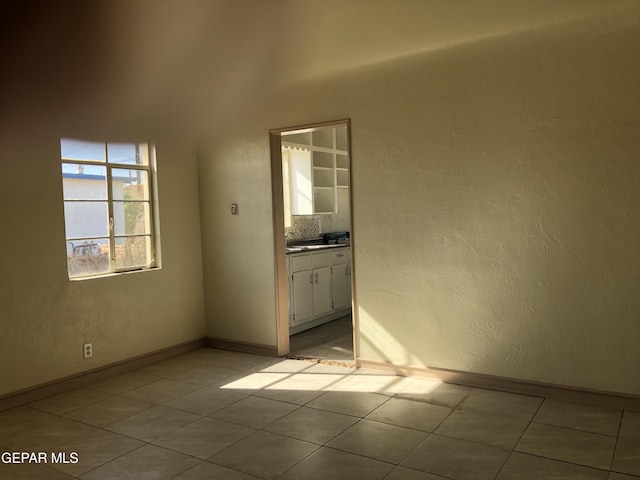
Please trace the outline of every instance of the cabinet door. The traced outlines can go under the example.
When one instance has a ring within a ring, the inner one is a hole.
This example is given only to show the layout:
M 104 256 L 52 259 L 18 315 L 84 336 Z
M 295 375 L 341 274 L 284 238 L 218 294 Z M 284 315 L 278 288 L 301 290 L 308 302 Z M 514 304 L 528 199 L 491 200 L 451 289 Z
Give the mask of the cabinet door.
M 322 315 L 331 312 L 332 308 L 331 301 L 331 267 L 324 267 L 313 269 L 314 287 L 314 315 Z
M 337 310 L 351 306 L 351 289 L 349 271 L 349 264 L 344 264 L 334 265 L 332 271 L 332 284 L 333 304 L 333 308 Z
M 292 291 L 292 300 L 293 324 L 296 325 L 302 323 L 307 319 L 313 316 L 314 312 L 314 279 L 312 270 L 293 272 Z

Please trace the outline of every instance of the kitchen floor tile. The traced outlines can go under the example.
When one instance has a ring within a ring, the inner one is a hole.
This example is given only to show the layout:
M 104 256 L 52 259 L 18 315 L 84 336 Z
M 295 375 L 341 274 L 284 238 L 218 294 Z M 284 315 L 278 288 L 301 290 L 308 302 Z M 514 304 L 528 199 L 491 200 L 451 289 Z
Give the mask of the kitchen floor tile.
M 620 432 L 620 438 L 635 438 L 640 439 L 640 412 L 625 410 L 623 414 Z
M 543 399 L 538 397 L 529 396 L 503 392 L 474 388 L 468 397 L 461 403 L 460 408 L 481 411 L 498 415 L 520 417 L 530 420 L 536 413 L 542 403 Z
M 148 442 L 162 435 L 167 434 L 199 419 L 200 417 L 190 413 L 184 412 L 161 406 L 156 406 L 129 417 L 106 427 L 109 430 L 134 438 Z
M 259 480 L 260 477 L 258 477 L 241 472 L 219 465 L 207 462 L 204 462 L 196 466 L 177 476 L 174 480 Z
M 444 477 L 443 477 L 416 470 L 411 469 L 401 466 L 397 466 L 384 480 L 448 480 Z
M 395 466 L 391 464 L 325 447 L 322 447 L 286 472 L 279 480 L 342 480 L 365 479 L 369 480 L 384 479 Z
M 282 359 L 281 361 L 261 368 L 259 372 L 268 373 L 287 373 L 291 374 L 304 372 L 314 365 L 315 365 L 315 362 L 309 362 L 290 359 Z
M 168 480 L 199 464 L 199 460 L 176 452 L 152 445 L 145 445 L 80 476 L 84 480 L 112 480 L 117 479 L 122 480 L 126 479 L 147 480 Z
M 164 447 L 189 455 L 204 459 L 218 452 L 244 438 L 256 432 L 254 429 L 209 418 L 204 418 L 154 440 L 154 444 Z
M 87 384 L 86 387 L 114 394 L 120 394 L 125 392 L 155 382 L 161 378 L 157 375 L 139 370 L 135 370 L 133 371 L 114 376 L 98 381 Z
M 359 417 L 365 416 L 384 403 L 389 400 L 388 396 L 380 394 L 363 392 L 352 392 L 330 391 L 322 394 L 318 397 L 307 404 L 308 407 Z
M 201 365 L 210 362 L 215 362 L 219 359 L 228 355 L 232 352 L 231 351 L 207 347 L 206 347 L 188 352 L 179 356 L 182 360 L 191 362 L 196 365 Z
M 630 435 L 625 437 L 621 436 L 618 440 L 611 469 L 617 472 L 640 476 L 640 437 L 632 436 Z
M 51 465 L 52 467 L 69 474 L 76 476 L 89 471 L 144 445 L 142 442 L 114 433 L 99 429 L 87 434 L 69 439 L 59 444 L 56 451 L 66 453 L 67 455 L 73 452 L 77 453 L 77 463 L 60 463 Z
M 640 411 L 620 410 L 444 383 L 422 378 L 406 378 L 332 363 L 291 360 L 205 348 L 140 369 L 87 384 L 81 387 L 0 412 L 0 451 L 64 453 L 67 461 L 71 452 L 78 453 L 78 463 L 10 465 L 0 461 L 0 478 L 10 480 L 118 479 L 239 480 L 337 479 L 382 478 L 389 480 L 574 480 L 640 480 Z
M 417 379 L 401 391 L 396 394 L 394 398 L 399 398 L 426 402 L 453 408 L 459 405 L 465 399 L 469 396 L 473 389 L 472 388 L 458 385 L 435 382 L 431 380 Z
M 0 413 L 0 438 L 4 447 L 33 451 L 40 446 L 46 446 L 50 443 L 54 443 L 56 439 L 80 436 L 92 432 L 95 428 L 72 420 L 24 406 L 20 406 Z
M 88 406 L 77 409 L 65 414 L 64 416 L 88 424 L 98 426 L 106 426 L 126 418 L 154 406 L 154 404 L 145 401 L 116 395 Z
M 608 480 L 608 472 L 592 468 L 525 454 L 513 452 L 495 480 L 537 480 L 542 479 L 565 480 Z
M 319 374 L 327 374 L 336 376 L 342 376 L 342 378 L 347 378 L 345 377 L 359 373 L 353 366 L 341 364 L 330 363 L 326 363 L 306 362 L 311 364 L 310 368 L 305 369 L 304 373 Z
M 257 429 L 263 428 L 278 419 L 301 407 L 297 405 L 256 397 L 248 397 L 237 402 L 230 406 L 217 411 L 210 415 L 211 418 L 216 418 L 221 420 L 246 426 Z
M 398 464 L 422 442 L 427 437 L 429 433 L 397 426 L 366 420 L 361 420 L 329 442 L 327 446 L 333 448 L 391 463 Z
M 553 426 L 531 423 L 518 443 L 515 450 L 523 453 L 527 453 L 544 457 L 607 470 L 610 468 L 616 442 L 616 438 L 608 436 Z
M 215 383 L 208 386 L 246 395 L 251 395 L 269 387 L 279 388 L 280 382 L 288 379 L 292 375 L 287 373 L 255 372 L 240 372 L 238 374 Z
M 50 413 L 59 414 L 63 414 L 71 411 L 97 402 L 105 399 L 111 396 L 111 394 L 84 387 L 77 388 L 53 395 L 37 401 L 31 402 L 29 406 L 36 409 Z
M 200 415 L 208 415 L 233 404 L 247 397 L 248 395 L 225 390 L 215 387 L 204 387 L 163 403 L 164 406 Z
M 203 386 L 212 384 L 233 376 L 238 374 L 238 370 L 222 367 L 214 366 L 210 364 L 203 365 L 199 365 L 172 373 L 167 374 L 165 378 L 181 382 L 196 384 Z
M 358 421 L 358 418 L 326 411 L 305 407 L 301 407 L 293 412 L 277 420 L 265 427 L 265 430 L 282 435 L 314 443 L 323 444 L 327 442 L 339 434 Z
M 616 436 L 620 428 L 622 414 L 622 410 L 611 409 L 589 405 L 556 400 L 546 399 L 535 416 L 534 421 L 539 423 L 564 427 L 596 433 Z
M 159 404 L 170 400 L 200 388 L 198 385 L 166 379 L 161 379 L 154 382 L 123 393 L 122 395 L 128 397 Z
M 269 367 L 274 364 L 279 363 L 280 359 L 274 357 L 237 352 L 232 351 L 228 351 L 227 354 L 217 359 L 213 360 L 216 366 L 239 371 L 254 371 Z
M 217 464 L 267 479 L 275 479 L 294 465 L 317 449 L 317 445 L 263 431 L 259 431 L 210 457 L 209 460 Z
M 510 452 L 506 450 L 463 440 L 455 439 L 432 434 L 409 455 L 403 462 L 403 466 L 457 480 L 493 480 L 508 457 Z
M 182 356 L 178 356 L 170 359 L 161 361 L 151 365 L 138 369 L 137 371 L 143 374 L 155 376 L 159 379 L 169 377 L 167 376 L 178 374 L 200 364 L 192 359 L 187 359 Z
M 20 407 L 3 413 L 7 415 L 0 416 L 0 428 L 3 444 L 13 450 L 32 452 L 43 451 L 56 451 L 59 446 L 73 439 L 100 430 L 94 427 L 62 417 L 26 407 Z
M 367 419 L 424 431 L 431 432 L 440 425 L 451 412 L 449 408 L 417 401 L 391 398 L 391 399 L 366 416 Z
M 392 396 L 404 389 L 416 379 L 412 378 L 390 375 L 362 374 L 352 374 L 346 375 L 341 380 L 336 382 L 330 390 L 356 392 L 364 392 L 384 394 Z
M 321 395 L 322 395 L 322 391 L 307 389 L 298 389 L 294 390 L 286 389 L 271 389 L 267 388 L 267 389 L 260 390 L 254 393 L 255 396 L 299 405 L 304 405 Z
M 519 417 L 506 417 L 483 412 L 467 410 L 456 410 L 436 429 L 435 433 L 446 436 L 468 440 L 511 450 L 516 444 L 529 424 L 529 420 Z
M 613 471 L 640 476 L 640 412 L 625 410 L 623 414 L 620 432 L 612 466 Z
M 619 473 L 611 472 L 609 475 L 608 480 L 638 480 L 640 477 L 636 476 L 628 475 Z
M 288 376 L 275 383 L 264 388 L 270 390 L 276 389 L 281 390 L 304 391 L 308 392 L 319 393 L 333 389 L 334 386 L 345 378 L 345 375 L 322 372 L 311 372 L 307 370 Z
M 48 465 L 42 464 L 8 464 L 0 463 L 0 477 L 4 480 L 73 480 L 77 478 L 61 471 L 56 470 Z

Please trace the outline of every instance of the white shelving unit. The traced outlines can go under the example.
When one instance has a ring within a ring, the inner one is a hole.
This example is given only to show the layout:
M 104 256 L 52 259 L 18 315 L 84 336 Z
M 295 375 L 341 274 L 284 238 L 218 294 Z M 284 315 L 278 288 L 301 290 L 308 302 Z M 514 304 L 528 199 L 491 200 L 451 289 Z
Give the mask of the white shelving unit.
M 324 127 L 282 136 L 283 159 L 288 158 L 289 178 L 295 180 L 290 183 L 291 214 L 296 215 L 325 214 L 337 213 L 337 188 L 349 188 L 349 164 L 346 126 L 339 127 Z

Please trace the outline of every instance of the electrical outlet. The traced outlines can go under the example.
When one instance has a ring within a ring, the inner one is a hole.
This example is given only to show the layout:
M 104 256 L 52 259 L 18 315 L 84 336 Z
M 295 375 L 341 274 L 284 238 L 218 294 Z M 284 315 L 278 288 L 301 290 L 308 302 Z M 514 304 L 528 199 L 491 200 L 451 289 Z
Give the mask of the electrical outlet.
M 85 359 L 90 358 L 92 357 L 93 353 L 92 343 L 87 343 L 83 345 L 83 355 Z

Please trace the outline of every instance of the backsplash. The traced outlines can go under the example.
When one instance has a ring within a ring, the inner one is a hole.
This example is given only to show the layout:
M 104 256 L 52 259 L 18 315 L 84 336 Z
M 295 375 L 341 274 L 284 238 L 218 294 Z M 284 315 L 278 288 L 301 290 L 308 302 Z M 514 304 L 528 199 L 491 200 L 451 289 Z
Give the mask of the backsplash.
M 292 216 L 292 225 L 290 230 L 289 228 L 289 240 L 302 240 L 314 238 L 321 236 L 320 215 L 303 215 L 301 216 Z

